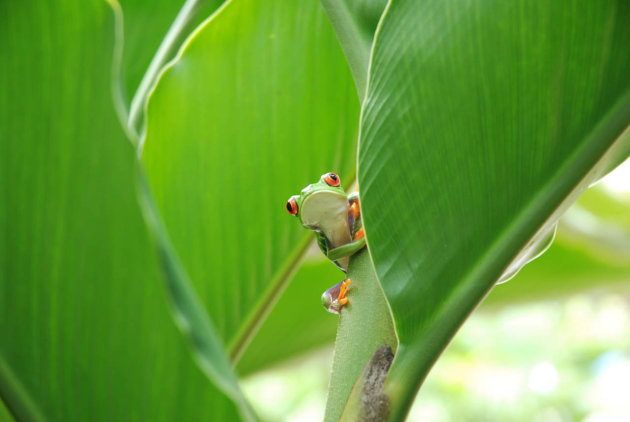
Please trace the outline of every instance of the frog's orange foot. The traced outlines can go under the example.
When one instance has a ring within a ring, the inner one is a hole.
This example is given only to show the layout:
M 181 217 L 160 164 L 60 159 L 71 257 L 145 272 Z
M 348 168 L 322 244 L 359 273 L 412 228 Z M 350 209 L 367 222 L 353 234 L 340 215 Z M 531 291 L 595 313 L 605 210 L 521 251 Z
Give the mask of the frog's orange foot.
M 363 227 L 362 227 L 355 233 L 353 241 L 354 240 L 355 241 L 361 239 L 363 239 L 365 236 L 365 232 Z
M 343 281 L 342 281 L 337 302 L 338 302 L 337 307 L 338 312 L 340 312 L 343 307 L 344 306 L 348 304 L 349 300 L 347 297 L 348 286 L 350 285 L 351 281 L 349 278 Z
M 338 300 L 341 304 L 341 306 L 345 305 L 348 303 L 347 294 L 348 287 L 351 283 L 351 279 L 349 278 L 341 282 L 342 283 L 340 289 Z

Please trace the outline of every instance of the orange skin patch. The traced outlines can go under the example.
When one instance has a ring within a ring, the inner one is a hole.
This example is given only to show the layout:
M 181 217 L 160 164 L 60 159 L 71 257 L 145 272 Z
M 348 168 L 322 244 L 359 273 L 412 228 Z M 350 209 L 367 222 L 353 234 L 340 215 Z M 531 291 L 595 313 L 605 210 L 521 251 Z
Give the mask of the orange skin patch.
M 364 228 L 362 227 L 355 233 L 354 238 L 355 241 L 361 239 L 365 237 L 365 235 Z
M 360 208 L 359 201 L 356 199 L 352 201 L 351 205 L 351 209 L 353 213 L 354 218 L 357 219 L 359 218 L 360 214 Z

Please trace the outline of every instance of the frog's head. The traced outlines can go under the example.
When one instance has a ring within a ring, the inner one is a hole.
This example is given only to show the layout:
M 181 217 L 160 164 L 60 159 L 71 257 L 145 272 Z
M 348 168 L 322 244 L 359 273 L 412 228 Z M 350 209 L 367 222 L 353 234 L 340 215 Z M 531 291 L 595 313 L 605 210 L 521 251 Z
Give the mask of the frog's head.
M 304 226 L 311 228 L 316 228 L 318 227 L 323 215 L 336 212 L 338 208 L 344 210 L 347 205 L 347 196 L 341 185 L 339 176 L 334 173 L 330 172 L 322 175 L 319 181 L 309 185 L 302 190 L 300 194 L 290 197 L 286 204 L 286 208 L 289 213 L 298 217 Z

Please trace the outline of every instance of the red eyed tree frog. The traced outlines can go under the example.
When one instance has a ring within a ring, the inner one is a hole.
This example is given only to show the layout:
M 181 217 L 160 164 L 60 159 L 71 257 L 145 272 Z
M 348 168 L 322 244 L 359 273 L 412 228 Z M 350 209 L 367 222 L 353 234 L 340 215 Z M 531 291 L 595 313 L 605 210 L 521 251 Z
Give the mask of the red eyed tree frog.
M 287 201 L 286 206 L 287 211 L 298 218 L 303 226 L 315 232 L 318 245 L 322 252 L 342 270 L 346 273 L 350 257 L 365 246 L 365 237 L 360 217 L 360 208 L 358 192 L 347 195 L 341 186 L 340 179 L 335 173 L 330 172 L 323 175 L 317 183 L 309 185 L 301 191 L 301 195 L 294 195 Z M 347 278 L 322 294 L 322 303 L 329 312 L 338 313 L 348 302 L 346 295 L 348 286 L 351 280 Z

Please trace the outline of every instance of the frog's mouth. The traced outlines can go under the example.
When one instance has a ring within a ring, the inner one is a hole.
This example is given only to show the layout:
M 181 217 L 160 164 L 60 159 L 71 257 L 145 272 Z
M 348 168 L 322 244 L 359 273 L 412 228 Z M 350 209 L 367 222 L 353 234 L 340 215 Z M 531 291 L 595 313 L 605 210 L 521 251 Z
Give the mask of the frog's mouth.
M 300 212 L 300 216 L 303 224 L 311 229 L 316 230 L 324 234 L 329 241 L 332 248 L 338 247 L 351 241 L 350 231 L 347 220 L 348 204 L 347 198 L 343 195 L 336 194 L 329 191 L 322 191 L 313 193 L 306 198 L 302 204 Z

